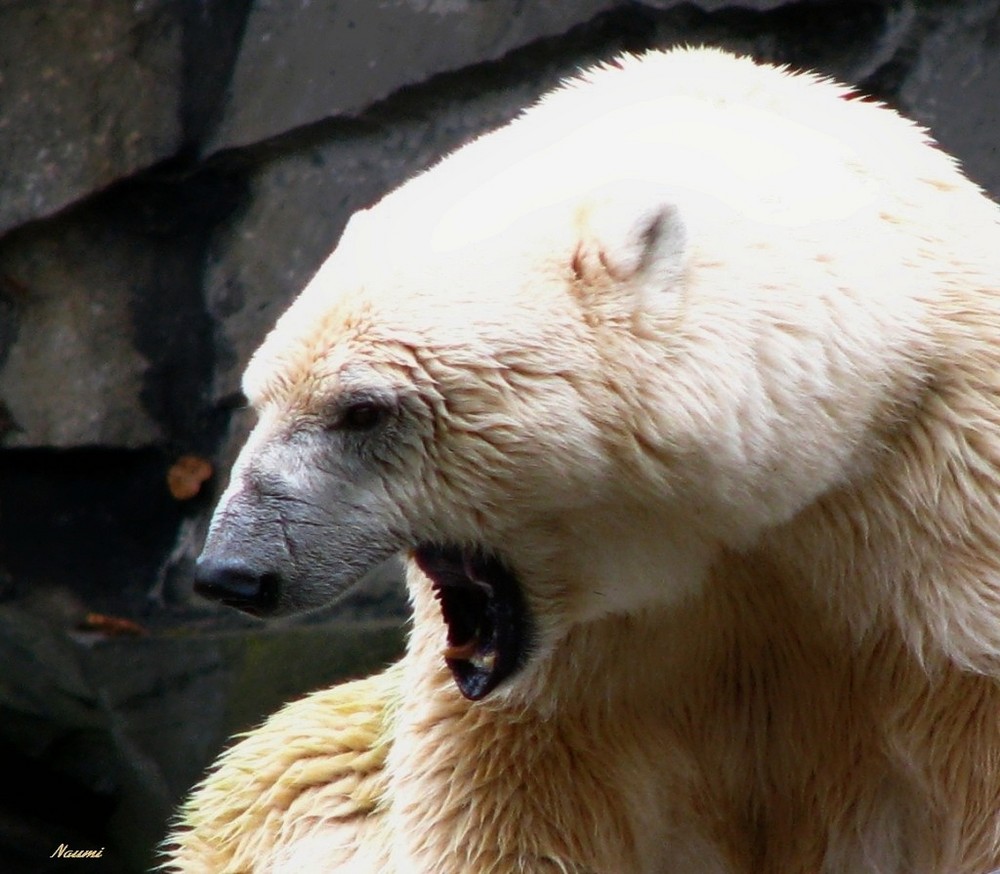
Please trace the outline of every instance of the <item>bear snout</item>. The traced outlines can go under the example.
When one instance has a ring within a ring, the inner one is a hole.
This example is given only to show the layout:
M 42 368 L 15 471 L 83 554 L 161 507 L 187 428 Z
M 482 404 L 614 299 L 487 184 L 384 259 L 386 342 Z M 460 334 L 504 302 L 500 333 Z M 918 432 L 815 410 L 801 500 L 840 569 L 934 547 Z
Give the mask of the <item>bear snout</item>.
M 229 556 L 211 556 L 203 555 L 196 564 L 194 588 L 201 595 L 254 615 L 262 615 L 274 612 L 278 604 L 281 586 L 279 576 L 275 571 L 256 569 L 242 558 Z

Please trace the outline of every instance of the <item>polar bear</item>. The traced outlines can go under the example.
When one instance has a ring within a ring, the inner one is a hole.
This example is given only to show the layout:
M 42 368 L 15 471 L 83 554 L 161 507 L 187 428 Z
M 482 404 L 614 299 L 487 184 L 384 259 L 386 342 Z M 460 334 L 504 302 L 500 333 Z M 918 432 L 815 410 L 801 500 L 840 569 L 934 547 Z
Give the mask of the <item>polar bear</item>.
M 296 701 L 230 750 L 184 807 L 168 865 L 178 871 L 526 872 L 780 874 L 980 874 L 1000 864 L 1000 221 L 998 210 L 914 124 L 834 83 L 706 49 L 627 56 L 568 82 L 510 124 L 471 143 L 352 219 L 336 250 L 255 354 L 245 374 L 244 390 L 259 417 L 220 500 L 198 570 L 201 591 L 261 616 L 326 604 L 387 556 L 406 553 L 414 622 L 405 658 L 385 674 Z

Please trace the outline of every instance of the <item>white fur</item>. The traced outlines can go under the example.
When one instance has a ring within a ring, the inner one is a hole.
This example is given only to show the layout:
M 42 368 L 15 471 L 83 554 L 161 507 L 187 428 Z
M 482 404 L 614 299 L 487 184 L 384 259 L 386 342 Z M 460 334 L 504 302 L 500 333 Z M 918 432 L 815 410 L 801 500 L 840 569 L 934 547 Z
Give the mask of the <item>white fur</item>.
M 472 143 L 353 219 L 338 249 L 271 334 L 248 368 L 244 388 L 265 421 L 241 461 L 317 477 L 290 433 L 316 424 L 339 393 L 364 384 L 400 394 L 409 411 L 383 466 L 357 467 L 385 515 L 412 540 L 476 544 L 499 552 L 518 575 L 535 626 L 526 664 L 483 702 L 461 700 L 441 659 L 445 628 L 427 579 L 410 567 L 415 626 L 399 677 L 365 700 L 372 714 L 388 713 L 381 804 L 329 821 L 279 851 L 300 863 L 359 822 L 355 867 L 379 872 L 595 872 L 977 874 L 1000 863 L 1000 227 L 997 210 L 912 123 L 831 83 L 706 50 L 631 57 L 568 83 L 509 125 Z M 229 832 L 262 842 L 260 825 L 221 806 Z M 195 796 L 199 840 L 211 844 L 213 796 Z

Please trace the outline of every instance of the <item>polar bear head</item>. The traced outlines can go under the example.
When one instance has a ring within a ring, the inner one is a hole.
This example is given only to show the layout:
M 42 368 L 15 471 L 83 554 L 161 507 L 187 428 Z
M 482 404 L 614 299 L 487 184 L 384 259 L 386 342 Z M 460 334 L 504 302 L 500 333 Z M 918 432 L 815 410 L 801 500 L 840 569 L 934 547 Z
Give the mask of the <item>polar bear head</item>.
M 720 549 L 745 549 L 770 528 L 786 523 L 824 492 L 870 470 L 879 442 L 921 385 L 928 344 L 922 327 L 935 284 L 922 264 L 941 225 L 914 236 L 941 187 L 915 183 L 916 175 L 968 185 L 916 129 L 888 110 L 848 99 L 840 87 L 710 51 L 683 51 L 623 60 L 562 88 L 504 128 L 463 148 L 352 220 L 333 254 L 267 338 L 245 373 L 244 390 L 258 417 L 217 509 L 199 569 L 200 590 L 255 613 L 280 613 L 325 604 L 390 555 L 405 552 L 439 596 L 448 629 L 448 662 L 464 694 L 480 698 L 576 624 L 676 601 L 694 592 Z

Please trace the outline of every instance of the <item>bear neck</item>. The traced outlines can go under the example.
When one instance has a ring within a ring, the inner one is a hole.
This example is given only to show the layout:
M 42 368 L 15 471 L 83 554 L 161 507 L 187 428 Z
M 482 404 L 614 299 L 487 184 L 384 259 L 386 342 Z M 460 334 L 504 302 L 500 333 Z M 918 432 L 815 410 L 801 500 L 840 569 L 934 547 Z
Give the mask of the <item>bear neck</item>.
M 759 545 L 788 584 L 807 593 L 856 647 L 872 636 L 895 634 L 925 670 L 945 666 L 1000 677 L 1000 527 L 996 523 L 1000 492 L 1000 447 L 990 435 L 1000 434 L 1000 371 L 988 338 L 962 337 L 966 355 L 959 363 L 941 365 L 929 380 L 917 405 L 895 430 L 882 436 L 878 453 L 869 471 L 823 496 L 789 523 L 768 533 Z
M 764 858 L 777 870 L 821 870 L 830 853 L 847 859 L 843 870 L 866 870 L 867 854 L 894 841 L 915 849 L 916 857 L 941 862 L 935 870 L 966 870 L 968 859 L 945 858 L 964 812 L 1000 807 L 1000 684 L 944 660 L 929 671 L 893 619 L 856 629 L 830 608 L 830 593 L 821 593 L 784 558 L 769 554 L 777 540 L 752 551 L 721 553 L 700 593 L 674 605 L 586 622 L 568 633 L 548 659 L 510 680 L 520 692 L 469 703 L 460 696 L 441 657 L 442 627 L 432 622 L 435 604 L 416 593 L 417 619 L 404 665 L 406 689 L 389 764 L 392 817 L 412 870 L 515 870 L 512 860 L 572 860 L 584 870 L 655 870 L 668 846 L 683 871 L 687 852 L 719 852 L 731 871 L 758 871 Z M 969 850 L 990 859 L 998 851 L 986 834 Z M 977 752 L 961 740 L 971 723 L 983 744 Z M 982 767 L 982 747 L 993 747 L 998 768 Z M 766 835 L 787 835 L 786 847 L 769 846 Z M 948 774 L 970 775 L 961 787 L 950 784 Z M 690 813 L 691 797 L 705 818 Z M 868 807 L 885 813 L 873 821 Z

